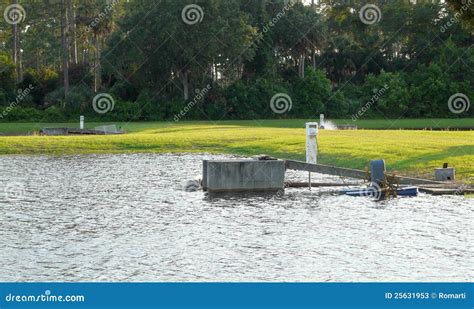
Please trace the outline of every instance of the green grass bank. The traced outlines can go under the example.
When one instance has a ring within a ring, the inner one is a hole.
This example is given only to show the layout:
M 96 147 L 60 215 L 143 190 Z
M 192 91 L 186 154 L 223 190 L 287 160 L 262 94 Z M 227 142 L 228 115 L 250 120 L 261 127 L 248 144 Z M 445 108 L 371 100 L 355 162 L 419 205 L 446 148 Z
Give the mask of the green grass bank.
M 305 154 L 305 135 L 304 124 L 306 120 L 270 120 L 264 121 L 187 122 L 125 123 L 116 124 L 127 130 L 128 134 L 103 136 L 61 136 L 57 137 L 35 136 L 0 136 L 0 155 L 33 154 L 62 155 L 123 153 L 182 153 L 199 152 L 251 155 L 266 153 L 280 158 L 304 160 Z M 321 130 L 319 137 L 319 157 L 320 163 L 361 169 L 365 168 L 370 160 L 381 158 L 386 159 L 389 170 L 408 175 L 432 177 L 434 168 L 439 167 L 445 162 L 457 168 L 458 177 L 465 179 L 474 176 L 474 131 L 464 131 L 397 130 Z M 40 124 L 25 123 L 19 124 L 0 124 L 0 132 L 5 134 L 25 134 L 43 127 L 53 127 L 76 126 L 76 124 Z M 383 125 L 383 121 L 366 121 L 364 127 L 373 129 Z M 397 125 L 410 127 L 415 122 L 403 121 Z M 89 123 L 87 127 L 92 128 L 100 123 Z M 450 119 L 443 122 L 447 124 L 453 124 Z M 336 123 L 345 124 L 342 119 Z

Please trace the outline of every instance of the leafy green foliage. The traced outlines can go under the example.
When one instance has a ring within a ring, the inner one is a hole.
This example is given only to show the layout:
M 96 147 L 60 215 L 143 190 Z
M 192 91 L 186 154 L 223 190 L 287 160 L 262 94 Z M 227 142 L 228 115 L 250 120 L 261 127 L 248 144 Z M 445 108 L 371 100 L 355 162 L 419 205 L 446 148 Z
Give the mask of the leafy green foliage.
M 411 111 L 409 90 L 402 74 L 399 73 L 383 72 L 378 75 L 369 74 L 366 81 L 363 86 L 362 91 L 362 99 L 365 104 L 373 99 L 375 101 L 367 116 L 370 116 L 378 118 L 384 117 L 384 115 L 390 115 L 394 118 L 397 118 L 407 116 Z
M 8 55 L 4 53 L 0 53 L 0 105 L 5 105 L 13 98 L 14 94 L 16 74 L 15 71 L 15 66 L 11 59 Z
M 327 112 L 326 105 L 331 97 L 332 96 L 331 83 L 323 71 L 310 69 L 306 73 L 305 77 L 301 80 L 297 81 L 293 91 L 295 99 L 293 108 L 295 114 L 307 116 L 316 115 Z
M 472 5 L 466 7 L 466 1 L 401 1 L 371 0 L 381 11 L 381 21 L 370 25 L 361 22 L 359 11 L 368 2 L 363 0 L 345 1 L 321 0 L 312 5 L 281 0 L 268 1 L 216 0 L 141 1 L 69 0 L 67 10 L 69 21 L 67 30 L 60 24 L 64 8 L 60 1 L 20 1 L 28 13 L 26 21 L 19 24 L 19 46 L 21 50 L 21 63 L 13 63 L 13 28 L 0 23 L 0 105 L 7 106 L 16 98 L 19 91 L 32 85 L 31 95 L 21 100 L 21 108 L 37 108 L 36 112 L 11 112 L 15 120 L 31 120 L 56 114 L 65 119 L 77 119 L 79 114 L 102 120 L 173 120 L 179 114 L 179 119 L 238 119 L 316 117 L 322 112 L 331 118 L 350 118 L 373 100 L 361 118 L 440 117 L 469 117 L 474 115 L 473 108 L 461 114 L 454 114 L 448 110 L 448 100 L 454 93 L 462 93 L 474 101 L 474 42 L 472 32 Z M 116 102 L 113 112 L 101 116 L 92 110 L 92 99 L 99 92 L 109 93 Z M 292 109 L 282 114 L 274 113 L 270 107 L 271 98 L 278 93 L 289 94 L 293 103 Z M 185 6 L 197 4 L 202 11 L 196 23 L 186 23 L 182 16 Z M 62 58 L 66 54 L 69 61 L 69 92 L 66 96 Z M 62 43 L 61 29 L 69 35 L 65 54 Z M 194 103 L 196 95 L 209 84 L 211 89 Z
M 54 71 L 48 68 L 43 67 L 38 70 L 28 69 L 25 73 L 22 81 L 19 85 L 19 89 L 26 89 L 30 87 L 32 88 L 31 95 L 32 96 L 34 105 L 41 107 L 48 104 L 44 101 L 47 94 L 52 92 L 59 87 L 59 75 Z
M 466 28 L 470 29 L 473 33 L 474 31 L 474 5 L 472 1 L 467 0 L 447 0 L 448 3 L 453 13 L 456 17 L 457 18 L 461 19 Z

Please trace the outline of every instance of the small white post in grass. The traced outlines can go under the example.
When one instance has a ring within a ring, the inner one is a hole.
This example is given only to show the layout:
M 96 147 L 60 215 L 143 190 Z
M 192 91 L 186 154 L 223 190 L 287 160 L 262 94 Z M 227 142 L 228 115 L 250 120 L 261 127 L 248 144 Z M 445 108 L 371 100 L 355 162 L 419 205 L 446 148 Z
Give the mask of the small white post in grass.
M 80 116 L 80 129 L 83 130 L 84 128 L 84 116 Z
M 325 127 L 325 118 L 324 114 L 320 114 L 320 122 L 319 124 L 321 129 L 324 129 Z
M 309 122 L 311 123 L 306 123 L 306 163 L 313 164 L 317 164 L 317 143 L 318 127 L 318 123 L 314 122 Z M 311 191 L 311 172 L 309 172 L 309 188 Z

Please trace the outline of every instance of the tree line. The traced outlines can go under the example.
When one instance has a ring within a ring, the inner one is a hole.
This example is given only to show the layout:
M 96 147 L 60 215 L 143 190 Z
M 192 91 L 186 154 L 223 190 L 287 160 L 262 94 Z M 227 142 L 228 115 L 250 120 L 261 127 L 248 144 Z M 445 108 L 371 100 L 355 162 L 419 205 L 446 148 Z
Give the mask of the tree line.
M 0 21 L 0 107 L 3 111 L 1 121 L 58 121 L 74 119 L 80 114 L 102 120 L 126 121 L 141 120 L 204 119 L 309 118 L 324 113 L 333 118 L 472 117 L 474 113 L 467 104 L 474 98 L 473 1 L 442 1 L 376 0 L 372 1 L 318 0 L 309 1 L 273 0 L 200 0 L 196 1 L 108 0 L 0 0 L 5 21 Z M 95 108 L 96 97 L 103 93 L 107 94 L 113 106 L 103 113 Z M 465 104 L 463 110 L 452 108 L 460 103 Z M 27 88 L 29 93 L 18 100 L 19 93 L 24 93 Z

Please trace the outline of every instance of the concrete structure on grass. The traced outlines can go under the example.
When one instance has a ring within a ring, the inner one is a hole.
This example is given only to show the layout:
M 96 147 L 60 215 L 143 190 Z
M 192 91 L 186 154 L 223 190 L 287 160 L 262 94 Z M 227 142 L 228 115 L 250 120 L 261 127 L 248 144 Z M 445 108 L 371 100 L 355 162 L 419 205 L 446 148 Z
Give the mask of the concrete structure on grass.
M 435 179 L 438 181 L 455 181 L 455 168 L 445 167 L 447 168 L 439 168 L 435 169 Z

